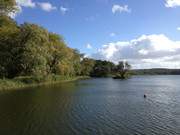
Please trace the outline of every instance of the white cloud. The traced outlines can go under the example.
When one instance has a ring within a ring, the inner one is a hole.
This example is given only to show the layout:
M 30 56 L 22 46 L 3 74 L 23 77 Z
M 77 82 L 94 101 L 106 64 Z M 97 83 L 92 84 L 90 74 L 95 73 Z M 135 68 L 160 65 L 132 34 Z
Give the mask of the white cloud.
M 180 31 L 180 27 L 177 27 L 177 30 Z
M 58 9 L 50 3 L 48 2 L 42 2 L 37 4 L 41 7 L 42 10 L 49 12 L 53 10 L 54 10 Z
M 166 1 L 165 6 L 169 8 L 171 8 L 175 7 L 180 6 L 180 0 L 164 0 Z
M 92 49 L 92 45 L 88 43 L 86 46 L 87 49 Z
M 67 13 L 66 12 L 70 11 L 69 10 L 69 9 L 62 6 L 61 5 L 60 10 L 63 15 Z
M 58 9 L 50 3 L 48 2 L 33 2 L 33 0 L 16 0 L 17 6 L 17 7 L 19 10 L 18 11 L 14 13 L 10 13 L 9 16 L 13 18 L 15 18 L 17 15 L 18 14 L 22 12 L 22 7 L 30 8 L 34 8 L 38 6 L 43 10 L 49 12 L 53 10 L 54 10 Z
M 112 11 L 113 15 L 114 14 L 118 12 L 120 13 L 125 12 L 126 12 L 130 13 L 131 11 L 132 10 L 128 8 L 128 5 L 125 5 L 123 6 L 115 4 L 114 6 L 113 4 Z
M 14 18 L 18 15 L 16 14 L 20 14 L 22 12 L 22 8 L 19 6 L 17 6 L 18 11 L 12 12 L 8 14 L 8 16 L 14 19 L 16 19 Z
M 116 35 L 116 33 L 112 32 L 111 34 L 110 32 L 110 37 L 115 37 Z
M 36 3 L 31 0 L 16 0 L 18 6 L 19 5 L 20 6 L 34 8 L 36 5 Z
M 22 7 L 32 8 L 36 7 L 36 3 L 31 0 L 16 0 L 17 6 L 18 11 L 10 13 L 9 12 L 9 16 L 12 18 L 14 18 L 18 15 L 16 14 L 20 14 L 22 11 Z
M 148 50 L 142 49 L 137 52 L 142 55 L 146 55 L 150 52 Z
M 113 42 L 106 45 L 104 45 L 99 49 L 97 53 L 91 55 L 91 57 L 98 59 L 109 60 L 116 63 L 121 60 L 126 60 L 130 62 L 132 64 L 133 68 L 156 68 L 160 67 L 171 68 L 180 68 L 180 41 L 174 41 L 170 39 L 166 36 L 162 34 L 158 35 L 143 35 L 136 39 L 135 39 L 128 41 L 123 41 Z

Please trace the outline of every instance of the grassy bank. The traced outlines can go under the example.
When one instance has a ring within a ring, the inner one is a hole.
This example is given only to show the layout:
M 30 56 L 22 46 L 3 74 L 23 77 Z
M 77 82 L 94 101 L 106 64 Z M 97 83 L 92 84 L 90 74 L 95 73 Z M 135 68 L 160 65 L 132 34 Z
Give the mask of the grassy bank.
M 10 90 L 22 88 L 29 87 L 44 85 L 54 84 L 59 83 L 63 83 L 67 82 L 74 81 L 82 79 L 87 79 L 90 77 L 84 76 L 71 77 L 63 76 L 54 75 L 52 76 L 36 76 L 38 77 L 34 76 L 19 77 L 13 78 L 15 79 L 11 79 L 3 78 L 5 79 L 0 79 L 0 90 Z

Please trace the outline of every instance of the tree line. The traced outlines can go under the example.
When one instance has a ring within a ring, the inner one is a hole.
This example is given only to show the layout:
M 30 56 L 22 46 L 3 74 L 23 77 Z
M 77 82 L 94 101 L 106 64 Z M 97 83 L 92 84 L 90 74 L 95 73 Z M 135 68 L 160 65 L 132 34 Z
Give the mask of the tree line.
M 1 0 L 0 3 L 0 78 L 13 78 L 19 76 L 37 76 L 39 75 L 44 76 L 51 75 L 74 76 L 82 76 L 105 77 L 114 74 L 118 72 L 125 74 L 123 69 L 125 64 L 121 61 L 117 66 L 113 63 L 108 61 L 96 60 L 88 58 L 84 58 L 83 54 L 81 54 L 78 50 L 70 48 L 67 46 L 62 36 L 48 31 L 44 28 L 35 24 L 27 23 L 22 24 L 18 25 L 17 22 L 9 17 L 8 15 L 13 12 L 16 12 L 16 4 L 15 0 Z

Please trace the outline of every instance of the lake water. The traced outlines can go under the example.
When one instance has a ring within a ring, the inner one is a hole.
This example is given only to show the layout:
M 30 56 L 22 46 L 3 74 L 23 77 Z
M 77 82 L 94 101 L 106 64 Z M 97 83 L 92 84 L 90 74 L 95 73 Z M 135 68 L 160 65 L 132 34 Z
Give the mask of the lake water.
M 75 82 L 55 85 L 32 88 L 27 88 L 26 90 L 22 90 L 3 92 L 0 93 L 0 135 L 97 135 L 165 135 L 180 135 L 180 76 L 137 76 L 127 80 L 114 80 L 110 78 L 84 80 Z M 143 96 L 145 94 L 148 96 L 145 100 Z

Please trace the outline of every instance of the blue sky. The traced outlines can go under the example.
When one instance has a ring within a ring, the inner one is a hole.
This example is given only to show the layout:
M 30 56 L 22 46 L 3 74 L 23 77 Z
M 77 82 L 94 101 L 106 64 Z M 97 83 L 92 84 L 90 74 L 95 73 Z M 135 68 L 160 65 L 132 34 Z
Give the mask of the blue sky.
M 172 60 L 168 61 L 163 59 L 174 59 L 180 58 L 178 54 L 180 46 L 180 0 L 77 0 L 17 0 L 21 12 L 16 15 L 15 19 L 18 23 L 29 22 L 38 24 L 48 29 L 48 30 L 62 35 L 70 47 L 79 49 L 82 52 L 90 56 L 95 58 L 111 60 L 111 61 L 116 62 L 123 59 L 131 62 L 135 68 L 150 68 L 157 67 L 180 68 L 180 63 L 174 60 L 172 65 Z M 152 61 L 160 59 L 156 63 L 152 63 Z M 162 54 L 162 56 L 153 57 L 158 54 Z M 160 39 L 165 46 L 158 42 Z M 124 51 L 124 48 L 126 48 L 131 51 Z M 132 52 L 137 54 L 129 56 Z M 134 64 L 138 61 L 142 61 L 138 64 Z M 130 50 L 133 46 L 134 50 Z M 123 55 L 125 53 L 129 53 L 127 57 L 127 54 Z M 162 48 L 167 48 L 166 51 Z M 157 48 L 161 48 L 158 51 Z M 172 56 L 173 54 L 173 58 L 169 58 Z M 137 40 L 138 43 L 134 42 Z

